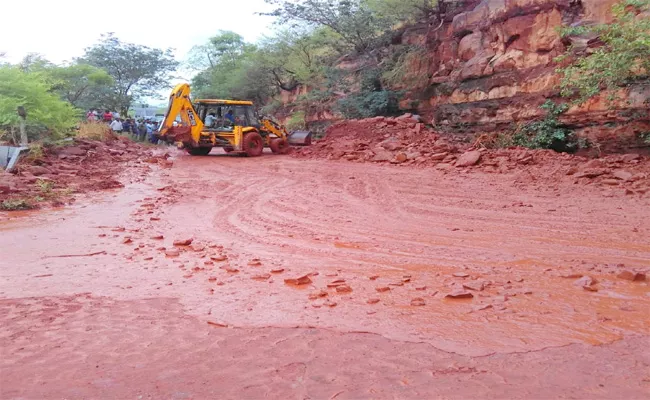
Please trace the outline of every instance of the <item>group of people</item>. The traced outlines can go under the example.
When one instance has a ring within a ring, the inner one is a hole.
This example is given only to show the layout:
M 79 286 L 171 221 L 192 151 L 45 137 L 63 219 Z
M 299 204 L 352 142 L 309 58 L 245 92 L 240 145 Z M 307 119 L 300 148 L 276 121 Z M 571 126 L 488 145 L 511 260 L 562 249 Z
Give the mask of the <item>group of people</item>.
M 92 109 L 87 112 L 87 120 L 90 122 L 102 122 L 108 124 L 110 128 L 114 133 L 119 134 L 125 133 L 130 135 L 134 140 L 147 141 L 156 144 L 158 143 L 158 139 L 155 135 L 157 128 L 157 123 L 150 119 L 143 118 L 136 120 L 132 118 L 123 118 L 117 113 L 106 110 L 101 115 L 96 110 Z

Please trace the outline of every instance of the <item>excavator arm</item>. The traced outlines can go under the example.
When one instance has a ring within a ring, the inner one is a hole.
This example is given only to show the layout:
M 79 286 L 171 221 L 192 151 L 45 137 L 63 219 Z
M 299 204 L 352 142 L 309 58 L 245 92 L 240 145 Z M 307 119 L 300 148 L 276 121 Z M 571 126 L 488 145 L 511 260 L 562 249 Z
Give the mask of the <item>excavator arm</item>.
M 265 117 L 260 120 L 262 127 L 261 129 L 268 134 L 272 134 L 282 139 L 287 139 L 288 134 L 284 126 L 277 124 L 276 122 Z
M 175 86 L 170 95 L 167 109 L 164 117 L 159 126 L 158 135 L 161 139 L 170 142 L 179 142 L 188 147 L 197 145 L 204 126 L 190 99 L 190 86 L 185 83 Z M 174 127 L 174 122 L 179 115 L 182 123 Z

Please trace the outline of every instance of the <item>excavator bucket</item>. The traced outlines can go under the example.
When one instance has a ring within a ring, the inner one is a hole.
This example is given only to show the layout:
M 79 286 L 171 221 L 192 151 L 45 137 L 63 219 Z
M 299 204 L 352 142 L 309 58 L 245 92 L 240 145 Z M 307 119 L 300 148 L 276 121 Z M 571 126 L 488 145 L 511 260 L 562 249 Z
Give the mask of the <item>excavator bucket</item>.
M 311 144 L 312 137 L 312 133 L 308 131 L 296 131 L 288 134 L 288 140 L 290 145 L 301 146 L 306 146 Z

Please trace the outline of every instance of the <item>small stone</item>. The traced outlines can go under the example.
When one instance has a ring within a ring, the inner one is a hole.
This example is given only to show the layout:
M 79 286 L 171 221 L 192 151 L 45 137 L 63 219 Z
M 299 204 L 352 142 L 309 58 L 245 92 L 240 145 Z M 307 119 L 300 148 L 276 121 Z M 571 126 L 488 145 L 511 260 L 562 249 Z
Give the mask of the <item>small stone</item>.
M 376 291 L 381 293 L 382 292 L 387 292 L 391 290 L 390 287 L 384 286 L 382 287 L 378 287 L 377 286 Z
M 337 306 L 337 303 L 333 301 L 329 300 L 327 300 L 324 304 L 324 305 L 329 307 L 333 307 Z
M 165 251 L 165 255 L 168 257 L 176 257 L 180 255 L 180 251 L 176 249 L 172 249 Z
M 374 276 L 370 276 L 369 279 L 371 280 L 375 280 L 379 278 L 379 276 L 377 275 L 372 275 Z
M 472 312 L 480 311 L 493 308 L 493 305 L 491 304 L 483 304 L 485 305 L 480 305 L 472 309 Z
M 270 274 L 264 273 L 265 274 L 260 274 L 252 276 L 251 279 L 256 280 L 264 281 L 269 279 L 271 276 Z
M 472 281 L 464 283 L 462 284 L 463 288 L 475 291 L 483 291 L 485 286 L 484 282 L 476 280 L 477 281 Z
M 623 170 L 617 170 L 612 173 L 612 174 L 615 178 L 620 180 L 627 181 L 631 180 L 632 179 L 634 175 L 631 173 L 627 171 Z
M 212 256 L 209 258 L 213 261 L 218 262 L 222 262 L 227 260 L 227 257 L 224 255 L 219 255 L 217 256 Z
M 376 304 L 380 302 L 380 299 L 378 298 L 371 298 L 366 301 L 367 304 Z
M 596 280 L 588 276 L 584 276 L 574 282 L 574 285 L 584 287 L 586 286 L 589 287 L 593 285 L 598 282 Z
M 445 296 L 446 298 L 457 299 L 462 299 L 473 298 L 473 294 L 470 292 L 466 290 L 460 289 L 456 289 L 449 293 Z
M 157 235 L 151 236 L 151 239 L 156 240 L 160 240 L 164 239 L 164 236 L 160 234 L 161 235 Z
M 227 272 L 230 273 L 237 273 L 240 271 L 236 268 L 231 266 L 226 266 L 221 268 Z
M 401 282 L 390 283 L 387 285 L 392 286 L 403 286 L 404 284 L 404 283 L 400 281 Z
M 328 296 L 328 292 L 324 290 L 318 290 L 320 291 L 313 292 L 309 295 L 309 299 L 313 300 L 316 299 L 326 297 Z
M 194 244 L 193 246 L 192 244 L 192 250 L 196 252 L 200 252 L 205 250 L 205 246 L 203 245 L 198 244 Z
M 284 272 L 285 269 L 283 268 L 275 268 L 270 271 L 270 272 L 274 274 L 278 274 Z
M 343 279 L 337 279 L 328 284 L 327 287 L 332 288 L 345 285 L 345 280 Z
M 123 237 L 122 243 L 124 244 L 128 244 L 132 243 L 132 239 L 129 237 L 125 237 L 124 239 Z
M 251 261 L 247 264 L 250 266 L 257 267 L 262 265 L 263 264 L 259 261 Z
M 481 152 L 477 151 L 470 151 L 461 155 L 456 162 L 456 167 L 466 167 L 476 165 L 479 161 L 481 157 Z
M 583 289 L 587 291 L 596 292 L 599 290 L 595 287 L 591 286 L 583 286 Z
M 416 287 L 415 290 L 419 291 L 423 291 L 427 289 L 427 286 L 418 286 L 420 287 Z
M 312 283 L 311 279 L 310 278 L 310 274 L 309 274 L 296 278 L 292 278 L 286 279 L 284 280 L 285 284 L 296 285 L 303 285 Z
M 454 275 L 452 276 L 457 277 L 464 278 L 469 277 L 469 274 L 462 272 L 457 272 L 452 274 Z
M 646 277 L 645 273 L 636 273 L 628 270 L 624 270 L 617 275 L 618 278 L 630 281 L 645 281 Z
M 189 246 L 193 241 L 193 239 L 189 238 L 187 239 L 178 239 L 173 242 L 173 245 L 176 246 Z
M 215 277 L 209 277 L 208 280 L 210 282 L 214 282 L 218 279 Z
M 405 153 L 401 152 L 396 155 L 395 160 L 398 163 L 402 163 L 406 161 L 407 161 L 408 157 Z
M 419 298 L 415 298 L 410 301 L 411 306 L 425 306 L 426 304 L 424 300 L 425 299 Z
M 615 179 L 606 179 L 602 180 L 602 183 L 606 185 L 614 186 L 619 184 L 619 181 Z
M 336 292 L 339 293 L 347 293 L 352 292 L 352 288 L 348 285 L 342 285 L 336 287 Z
M 436 153 L 429 156 L 429 159 L 435 161 L 440 161 L 446 158 L 449 154 L 448 152 L 442 152 L 440 153 Z

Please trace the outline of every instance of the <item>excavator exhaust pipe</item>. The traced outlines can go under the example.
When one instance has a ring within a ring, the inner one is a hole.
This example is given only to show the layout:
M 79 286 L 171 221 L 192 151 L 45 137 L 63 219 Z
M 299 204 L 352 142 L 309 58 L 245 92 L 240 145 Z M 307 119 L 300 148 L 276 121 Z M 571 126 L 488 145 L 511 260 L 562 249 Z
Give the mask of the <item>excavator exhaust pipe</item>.
M 312 135 L 311 131 L 294 131 L 288 135 L 288 140 L 290 145 L 297 146 L 306 146 L 311 145 Z

